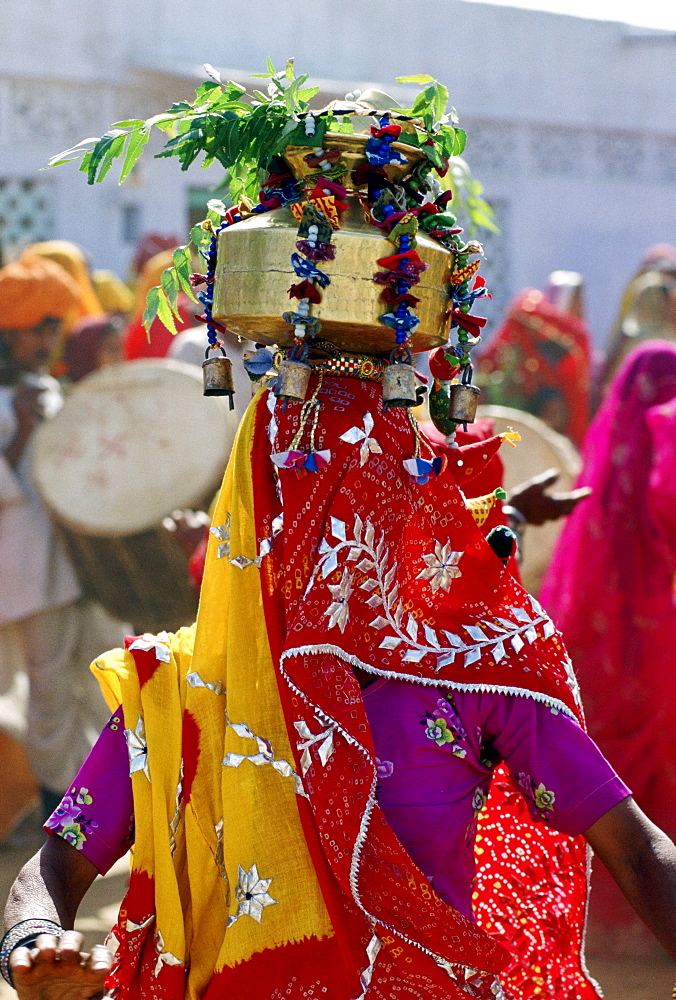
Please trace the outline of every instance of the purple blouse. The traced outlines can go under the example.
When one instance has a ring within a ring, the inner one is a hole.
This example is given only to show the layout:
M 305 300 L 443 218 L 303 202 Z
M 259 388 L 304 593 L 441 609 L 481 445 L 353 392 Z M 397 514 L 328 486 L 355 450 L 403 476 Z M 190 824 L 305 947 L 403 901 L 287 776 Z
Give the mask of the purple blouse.
M 477 815 L 486 800 L 493 768 L 502 759 L 525 798 L 533 818 L 569 835 L 581 834 L 631 792 L 575 721 L 530 698 L 495 693 L 449 692 L 404 681 L 380 678 L 362 692 L 378 758 L 378 801 L 397 836 L 443 900 L 471 918 L 471 883 L 475 874 L 474 843 Z M 104 730 L 61 803 L 44 828 L 65 838 L 86 856 L 103 875 L 126 852 L 133 838 L 133 800 L 122 714 L 119 708 Z

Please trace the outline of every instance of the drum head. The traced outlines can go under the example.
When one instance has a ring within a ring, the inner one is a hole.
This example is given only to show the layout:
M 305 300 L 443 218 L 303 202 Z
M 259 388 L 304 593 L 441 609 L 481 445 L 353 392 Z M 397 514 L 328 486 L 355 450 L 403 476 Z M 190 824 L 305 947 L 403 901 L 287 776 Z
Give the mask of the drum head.
M 237 414 L 228 410 L 222 399 L 203 397 L 201 372 L 193 366 L 163 359 L 131 361 L 95 372 L 73 388 L 58 415 L 41 426 L 35 436 L 34 475 L 39 492 L 58 520 L 75 533 L 92 536 L 123 537 L 157 526 L 174 510 L 201 504 L 218 487 L 229 456 L 237 426 Z
M 514 449 L 504 444 L 500 451 L 500 456 L 505 468 L 504 486 L 507 491 L 550 468 L 557 468 L 560 472 L 559 478 L 552 488 L 551 492 L 572 490 L 581 468 L 581 459 L 575 447 L 568 439 L 552 430 L 540 419 L 526 412 L 502 406 L 478 406 L 477 416 L 491 418 L 494 422 L 494 433 L 498 434 L 511 429 L 520 433 L 521 440 Z M 530 593 L 537 595 L 542 578 L 549 564 L 555 545 L 564 523 L 564 518 L 538 526 L 526 525 L 523 542 L 523 560 L 519 566 L 523 583 Z

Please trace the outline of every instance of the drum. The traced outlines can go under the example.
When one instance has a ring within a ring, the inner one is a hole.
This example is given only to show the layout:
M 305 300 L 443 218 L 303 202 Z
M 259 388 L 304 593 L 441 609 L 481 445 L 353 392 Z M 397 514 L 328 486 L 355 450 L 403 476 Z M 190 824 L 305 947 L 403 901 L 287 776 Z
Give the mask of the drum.
M 58 414 L 41 426 L 35 436 L 34 477 L 38 490 L 62 530 L 85 593 L 118 618 L 131 622 L 137 631 L 173 630 L 194 620 L 197 598 L 188 575 L 186 554 L 162 526 L 163 519 L 177 509 L 208 505 L 222 478 L 236 432 L 237 418 L 220 399 L 203 397 L 201 373 L 191 365 L 159 358 L 123 363 L 97 371 L 74 387 Z
M 498 405 L 479 406 L 477 416 L 491 418 L 494 422 L 494 430 L 496 434 L 512 429 L 520 434 L 521 440 L 515 449 L 504 445 L 499 453 L 505 468 L 505 488 L 508 492 L 517 485 L 550 468 L 557 468 L 560 472 L 559 478 L 552 488 L 552 492 L 572 490 L 581 468 L 581 459 L 575 447 L 568 439 L 554 431 L 538 418 L 526 412 Z M 537 596 L 542 578 L 548 566 L 564 522 L 560 519 L 539 526 L 526 525 L 523 538 L 523 558 L 520 568 L 523 584 L 530 593 Z

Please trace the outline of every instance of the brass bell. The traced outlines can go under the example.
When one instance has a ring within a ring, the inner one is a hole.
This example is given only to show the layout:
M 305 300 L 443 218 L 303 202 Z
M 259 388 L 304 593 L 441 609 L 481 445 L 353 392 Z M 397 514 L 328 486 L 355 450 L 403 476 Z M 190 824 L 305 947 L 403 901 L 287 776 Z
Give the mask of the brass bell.
M 469 384 L 454 383 L 449 386 L 449 418 L 457 423 L 471 423 L 475 420 L 480 390 L 477 386 Z
M 383 389 L 382 399 L 384 409 L 391 407 L 412 407 L 418 403 L 416 390 L 417 386 L 415 370 L 412 364 L 405 363 L 391 363 L 384 368 L 382 381 Z
M 229 409 L 234 410 L 234 386 L 231 361 L 227 357 L 221 345 L 221 356 L 209 357 L 210 346 L 205 353 L 205 359 L 202 364 L 203 374 L 203 392 L 205 396 L 229 396 Z
M 278 373 L 275 394 L 285 404 L 289 402 L 301 402 L 305 400 L 310 377 L 312 373 L 312 367 L 305 362 L 288 358 L 278 365 Z

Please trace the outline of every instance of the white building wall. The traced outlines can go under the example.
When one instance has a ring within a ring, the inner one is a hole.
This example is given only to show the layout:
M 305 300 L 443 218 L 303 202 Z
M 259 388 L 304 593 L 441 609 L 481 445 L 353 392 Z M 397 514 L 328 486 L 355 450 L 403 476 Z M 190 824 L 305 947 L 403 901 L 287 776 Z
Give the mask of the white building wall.
M 145 159 L 132 179 L 119 188 L 112 173 L 105 185 L 90 188 L 73 165 L 39 173 L 49 156 L 87 135 L 99 135 L 114 119 L 146 116 L 191 93 L 204 60 L 242 77 L 263 68 L 268 54 L 280 67 L 289 54 L 333 95 L 371 82 L 399 94 L 393 80 L 398 73 L 427 72 L 446 83 L 469 135 L 467 158 L 498 212 L 502 233 L 487 239 L 487 274 L 494 284 L 493 319 L 519 287 L 542 284 L 550 270 L 561 267 L 583 271 L 587 279 L 589 316 L 598 341 L 605 339 L 621 290 L 648 244 L 676 240 L 676 35 L 640 31 L 617 24 L 455 0 L 382 0 L 347 2 L 276 0 L 97 0 L 41 0 L 38 6 L 17 0 L 0 3 L 0 209 L 9 189 L 28 210 L 44 201 L 25 237 L 51 235 L 74 240 L 87 250 L 94 265 L 125 273 L 134 245 L 122 239 L 124 206 L 138 205 L 143 231 L 186 233 L 186 188 L 219 181 L 219 168 L 182 174 L 174 161 Z

